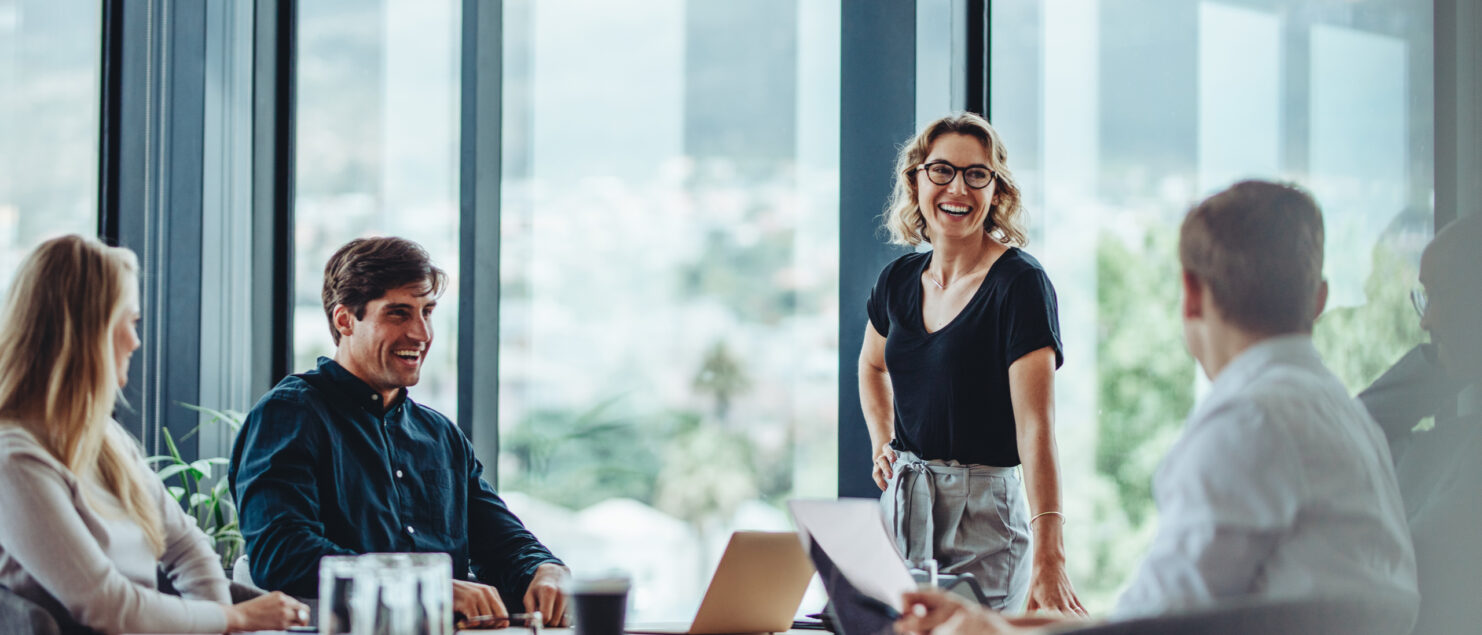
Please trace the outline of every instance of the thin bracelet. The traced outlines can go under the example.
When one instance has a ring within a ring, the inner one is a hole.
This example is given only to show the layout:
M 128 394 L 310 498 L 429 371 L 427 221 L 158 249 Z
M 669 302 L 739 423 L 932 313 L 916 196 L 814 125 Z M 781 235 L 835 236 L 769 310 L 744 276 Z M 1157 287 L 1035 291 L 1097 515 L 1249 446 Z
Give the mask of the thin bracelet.
M 1030 519 L 1029 524 L 1032 524 L 1036 520 L 1044 516 L 1053 515 L 1060 517 L 1062 523 L 1065 523 L 1065 515 L 1059 511 L 1046 511 L 1035 515 Z

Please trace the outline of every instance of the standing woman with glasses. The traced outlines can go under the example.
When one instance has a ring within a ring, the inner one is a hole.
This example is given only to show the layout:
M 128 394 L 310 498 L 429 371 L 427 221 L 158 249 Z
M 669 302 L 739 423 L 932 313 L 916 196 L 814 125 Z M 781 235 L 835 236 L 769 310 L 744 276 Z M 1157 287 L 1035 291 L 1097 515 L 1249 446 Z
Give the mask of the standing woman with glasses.
M 266 594 L 233 607 L 220 561 L 201 532 L 147 468 L 136 442 L 111 416 L 117 393 L 126 380 L 131 354 L 140 346 L 136 330 L 140 310 L 136 258 L 132 252 L 73 235 L 46 241 L 22 262 L 0 317 L 0 586 L 43 607 L 56 618 L 63 631 L 190 633 L 277 629 L 308 623 L 307 606 L 281 593 Z M 184 597 L 168 595 L 156 589 L 156 571 L 161 567 Z
M 896 166 L 896 181 L 884 224 L 896 245 L 931 244 L 931 251 L 906 255 L 884 267 L 867 303 L 868 319 L 858 368 L 861 403 L 873 447 L 873 480 L 883 490 L 882 503 L 901 552 L 912 563 L 934 558 L 942 574 L 971 573 L 983 587 L 989 607 L 999 610 L 1048 610 L 1084 614 L 1065 571 L 1060 490 L 1053 425 L 1053 377 L 1062 360 L 1055 292 L 1040 263 L 1016 246 L 1026 243 L 1019 190 L 1006 164 L 1007 153 L 997 133 L 983 117 L 964 112 L 932 122 L 901 149 Z

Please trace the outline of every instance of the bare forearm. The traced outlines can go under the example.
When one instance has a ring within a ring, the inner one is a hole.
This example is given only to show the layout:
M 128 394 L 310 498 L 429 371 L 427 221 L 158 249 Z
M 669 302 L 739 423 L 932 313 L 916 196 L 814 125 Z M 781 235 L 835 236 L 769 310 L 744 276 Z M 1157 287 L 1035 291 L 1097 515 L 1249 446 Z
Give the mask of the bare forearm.
M 1030 522 L 1035 540 L 1034 558 L 1037 565 L 1063 564 L 1063 543 L 1061 537 L 1062 516 L 1047 512 L 1061 512 L 1058 460 L 1054 432 L 1054 385 L 1053 380 L 1055 351 L 1047 346 L 1025 356 L 1010 366 L 1010 386 L 1016 425 L 1016 439 L 1022 465 L 1030 512 Z
M 1010 385 L 1015 415 L 1017 444 L 1021 459 L 1031 515 L 1029 521 L 1034 538 L 1033 567 L 1028 610 L 1044 609 L 1085 614 L 1066 574 L 1062 531 L 1064 518 L 1061 505 L 1057 451 L 1054 437 L 1053 379 L 1055 350 L 1045 347 L 1016 361 L 1010 368 Z
M 893 394 L 888 374 L 865 364 L 861 364 L 858 371 L 861 407 L 870 437 L 872 452 L 876 453 L 893 439 Z
M 1018 443 L 1024 470 L 1024 477 L 1035 547 L 1034 556 L 1036 562 L 1063 562 L 1062 516 L 1045 512 L 1062 512 L 1057 453 L 1053 432 L 1048 422 L 1027 422 L 1020 433 Z

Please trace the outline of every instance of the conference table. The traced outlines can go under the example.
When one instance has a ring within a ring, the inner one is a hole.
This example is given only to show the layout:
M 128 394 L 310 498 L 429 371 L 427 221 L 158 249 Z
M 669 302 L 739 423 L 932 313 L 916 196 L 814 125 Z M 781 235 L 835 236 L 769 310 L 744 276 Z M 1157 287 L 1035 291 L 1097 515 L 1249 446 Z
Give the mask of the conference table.
M 484 629 L 458 630 L 457 633 L 471 635 L 500 633 L 507 635 L 531 635 L 531 629 L 519 626 L 500 629 Z M 271 630 L 246 632 L 246 635 L 302 635 L 306 633 L 317 633 L 317 630 Z M 549 628 L 543 627 L 538 630 L 541 635 L 574 635 L 575 631 L 571 628 Z M 814 629 L 784 631 L 778 635 L 817 635 L 828 632 Z M 124 634 L 127 635 L 154 635 L 145 633 Z M 214 634 L 202 633 L 201 635 L 220 635 Z

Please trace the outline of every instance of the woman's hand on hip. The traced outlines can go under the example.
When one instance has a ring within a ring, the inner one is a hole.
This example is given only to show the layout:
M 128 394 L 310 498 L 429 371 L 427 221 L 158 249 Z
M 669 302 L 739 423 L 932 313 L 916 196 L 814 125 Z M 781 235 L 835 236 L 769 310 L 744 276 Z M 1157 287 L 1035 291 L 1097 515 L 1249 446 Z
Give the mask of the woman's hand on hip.
M 896 453 L 886 444 L 878 450 L 873 458 L 872 477 L 879 488 L 883 491 L 887 488 L 888 482 L 893 478 L 893 464 L 896 458 Z

